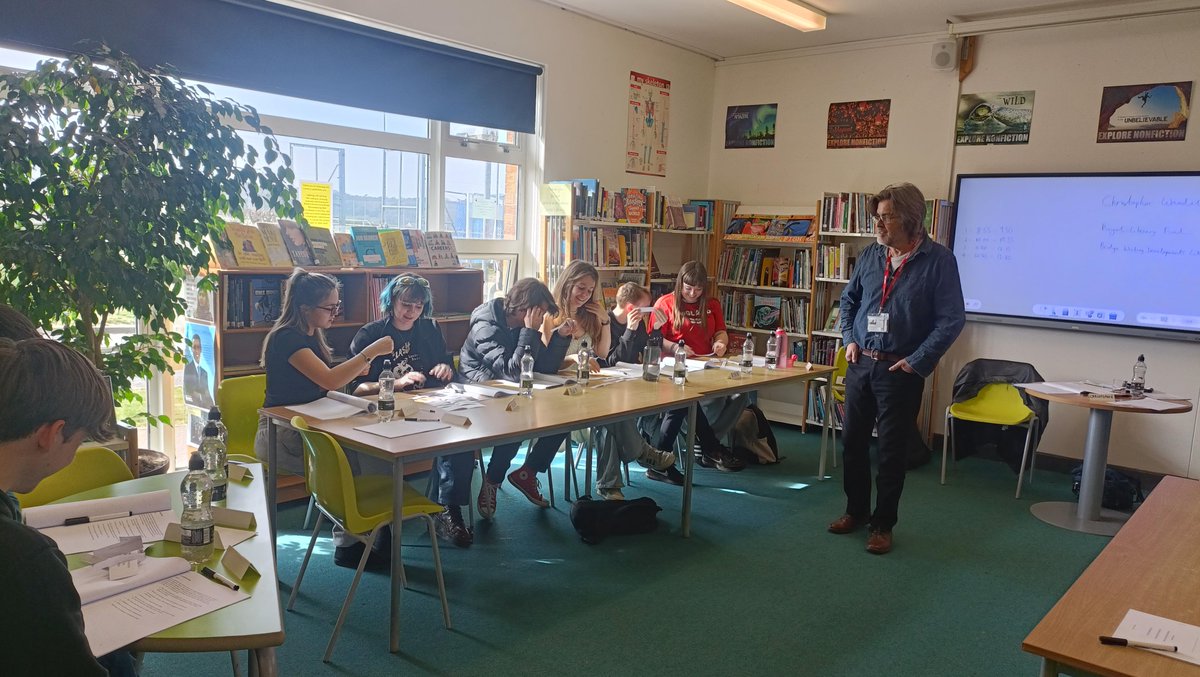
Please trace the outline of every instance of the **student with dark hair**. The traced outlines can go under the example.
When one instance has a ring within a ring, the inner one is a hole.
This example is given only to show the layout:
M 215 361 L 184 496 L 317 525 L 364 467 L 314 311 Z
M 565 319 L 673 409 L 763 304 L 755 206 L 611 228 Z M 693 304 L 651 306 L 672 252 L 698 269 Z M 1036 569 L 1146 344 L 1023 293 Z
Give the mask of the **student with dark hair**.
M 325 330 L 331 327 L 341 310 L 337 279 L 297 267 L 286 283 L 281 314 L 264 341 L 261 365 L 266 371 L 266 390 L 264 407 L 287 406 L 307 403 L 323 398 L 328 391 L 344 387 L 366 370 L 374 358 L 392 353 L 393 339 L 385 336 L 369 344 L 340 364 L 332 366 L 332 352 L 325 339 Z M 303 445 L 298 432 L 290 429 L 277 430 L 277 468 L 271 468 L 271 472 L 282 471 L 298 475 L 304 475 Z M 334 528 L 335 564 L 356 569 L 364 544 Z M 261 416 L 255 440 L 255 453 L 260 459 L 268 458 L 269 418 Z M 377 542 L 367 566 L 378 568 L 386 565 L 390 544 L 382 537 Z M 359 455 L 347 453 L 350 466 L 358 473 L 360 469 Z
M 95 659 L 85 636 L 81 605 L 64 556 L 53 541 L 23 524 L 17 502 L 9 492 L 29 493 L 45 478 L 69 465 L 84 438 L 105 439 L 113 434 L 108 428 L 114 411 L 111 393 L 100 374 L 84 356 L 54 341 L 36 338 L 16 342 L 0 337 L 0 554 L 0 598 L 5 606 L 0 618 L 0 636 L 5 644 L 2 673 L 16 677 L 40 675 L 135 675 L 132 658 L 123 650 Z
M 433 317 L 433 295 L 428 281 L 419 275 L 406 273 L 393 278 L 380 294 L 379 303 L 381 318 L 362 327 L 351 342 L 351 353 L 359 352 L 382 337 L 391 337 L 393 352 L 373 358 L 366 376 L 356 379 L 356 395 L 370 395 L 379 393 L 378 379 L 387 360 L 391 360 L 398 390 L 441 387 L 454 378 L 453 360 L 447 351 L 443 335 Z M 439 457 L 433 464 L 439 477 L 438 502 L 447 508 L 437 518 L 438 530 L 442 537 L 460 547 L 469 547 L 473 541 L 473 532 L 463 519 L 461 506 L 468 504 L 474 468 L 474 452 L 466 452 Z
M 539 332 L 547 313 L 558 313 L 558 306 L 546 285 L 535 278 L 524 278 L 515 284 L 504 298 L 485 302 L 473 311 L 467 337 L 460 352 L 460 371 L 467 380 L 477 382 L 498 379 L 519 381 L 521 360 L 527 347 L 535 360 L 534 371 L 555 374 L 563 361 L 576 322 L 567 318 L 545 345 Z M 522 466 L 508 476 L 509 481 L 531 502 L 540 507 L 549 507 L 541 492 L 536 473 L 548 469 L 566 434 L 540 438 L 534 443 Z M 496 493 L 522 443 L 494 446 L 477 501 L 479 515 L 487 520 L 495 516 Z
M 24 315 L 7 304 L 0 303 L 0 338 L 6 338 L 16 341 L 31 338 L 36 338 L 40 337 L 34 324 Z

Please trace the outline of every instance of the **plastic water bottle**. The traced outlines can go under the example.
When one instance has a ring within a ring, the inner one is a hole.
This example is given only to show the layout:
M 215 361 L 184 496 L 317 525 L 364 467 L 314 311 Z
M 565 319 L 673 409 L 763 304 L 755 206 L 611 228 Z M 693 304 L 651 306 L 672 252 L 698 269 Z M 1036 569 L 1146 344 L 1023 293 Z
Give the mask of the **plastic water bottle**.
M 221 441 L 218 429 L 214 421 L 209 421 L 203 431 L 203 437 L 197 452 L 202 460 L 203 466 L 212 482 L 211 491 L 211 501 L 224 501 L 226 498 L 228 482 L 227 467 L 227 452 L 225 444 Z
M 674 384 L 678 386 L 683 386 L 686 382 L 687 367 L 686 362 L 687 354 L 685 346 L 681 340 L 676 346 L 674 358 L 673 379 Z
M 521 359 L 521 369 L 519 395 L 528 398 L 532 398 L 533 392 L 534 359 L 531 350 L 531 346 L 525 346 L 524 354 Z
M 228 431 L 222 420 L 221 412 L 217 406 L 213 406 L 208 413 L 208 421 L 215 423 L 218 429 L 218 436 L 223 444 L 227 445 Z
M 183 508 L 180 521 L 182 556 L 190 562 L 199 562 L 208 560 L 213 554 L 213 541 L 214 523 L 211 506 L 213 483 L 205 469 L 205 463 L 198 451 L 189 458 L 189 471 L 181 482 L 181 496 Z
M 381 422 L 391 422 L 395 412 L 394 389 L 396 380 L 390 360 L 385 360 L 383 368 L 378 380 L 379 386 L 378 408 L 377 413 Z
M 581 346 L 577 356 L 577 365 L 576 380 L 579 385 L 583 387 L 587 387 L 590 381 L 592 353 L 587 340 L 585 339 L 581 342 Z
M 777 352 L 778 340 L 776 334 L 771 334 L 767 337 L 765 352 L 765 365 L 767 369 L 772 370 L 777 368 Z
M 778 327 L 774 334 L 776 341 L 776 349 L 777 351 L 775 368 L 782 369 L 788 368 L 789 364 L 789 359 L 787 347 L 788 345 L 788 336 L 782 327 Z
M 747 375 L 751 374 L 753 366 L 754 348 L 754 342 L 751 334 L 747 333 L 742 348 L 742 354 L 740 366 L 740 370 L 743 375 Z
M 1133 374 L 1132 379 L 1129 384 L 1129 390 L 1131 395 L 1140 396 L 1144 393 L 1147 368 L 1144 355 L 1139 356 L 1133 368 Z
M 661 332 L 656 330 L 651 333 L 647 344 L 643 350 L 643 370 L 642 377 L 644 381 L 657 382 L 660 374 L 661 346 L 662 339 Z

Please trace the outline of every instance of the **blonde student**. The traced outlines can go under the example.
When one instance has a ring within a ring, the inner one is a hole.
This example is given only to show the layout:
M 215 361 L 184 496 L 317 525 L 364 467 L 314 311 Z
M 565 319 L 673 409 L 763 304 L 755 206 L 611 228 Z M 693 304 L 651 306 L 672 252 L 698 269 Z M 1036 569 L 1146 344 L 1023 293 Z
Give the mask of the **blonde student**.
M 675 292 L 661 296 L 653 306 L 666 316 L 662 329 L 664 354 L 672 354 L 678 344 L 684 346 L 688 356 L 724 356 L 728 348 L 729 340 L 720 303 L 706 294 L 709 280 L 705 265 L 698 261 L 689 261 L 682 266 L 676 280 Z M 713 417 L 731 425 L 747 402 L 745 395 L 731 398 L 716 398 L 697 410 L 696 435 L 701 447 L 701 453 L 697 459 L 701 466 L 727 471 L 740 471 L 746 464 L 730 452 L 720 441 L 710 422 Z M 672 449 L 687 415 L 687 408 L 669 411 L 663 418 L 656 446 L 664 450 Z M 657 477 L 648 472 L 647 478 L 673 482 L 678 481 L 677 477 Z
M 332 326 L 342 309 L 338 281 L 333 277 L 296 268 L 285 284 L 282 313 L 266 337 L 260 363 L 266 373 L 266 390 L 264 407 L 287 406 L 309 403 L 325 396 L 328 391 L 342 388 L 366 371 L 374 358 L 392 353 L 394 346 L 391 336 L 380 337 L 338 365 L 333 365 L 332 352 L 325 338 L 325 331 Z M 299 434 L 295 430 L 283 429 L 277 432 L 277 465 L 281 471 L 299 475 L 304 474 L 303 447 Z M 335 561 L 339 566 L 356 568 L 364 544 L 334 529 Z M 260 418 L 255 441 L 255 453 L 260 458 L 267 459 L 269 420 L 266 416 Z M 385 566 L 391 543 L 380 544 L 385 538 L 378 541 L 367 566 L 376 568 Z M 357 475 L 361 472 L 358 454 L 349 453 L 348 458 Z M 391 470 L 378 466 L 381 474 Z

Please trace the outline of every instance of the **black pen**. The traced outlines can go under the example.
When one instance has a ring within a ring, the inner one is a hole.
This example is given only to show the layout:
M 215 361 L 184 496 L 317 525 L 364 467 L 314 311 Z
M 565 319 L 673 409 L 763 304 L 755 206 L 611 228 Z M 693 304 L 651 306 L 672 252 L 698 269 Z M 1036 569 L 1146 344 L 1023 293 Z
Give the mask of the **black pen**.
M 1178 652 L 1178 647 L 1173 645 L 1114 637 L 1106 636 L 1100 636 L 1099 640 L 1102 644 L 1116 646 L 1124 646 L 1141 648 L 1157 650 L 1169 652 Z
M 231 589 L 231 590 L 238 591 L 241 587 L 229 579 L 206 566 L 201 569 L 200 573 L 211 580 Z
M 82 524 L 87 524 L 93 522 L 129 517 L 133 514 L 128 510 L 115 513 L 92 516 L 84 516 L 69 518 L 63 521 L 64 526 L 68 526 Z

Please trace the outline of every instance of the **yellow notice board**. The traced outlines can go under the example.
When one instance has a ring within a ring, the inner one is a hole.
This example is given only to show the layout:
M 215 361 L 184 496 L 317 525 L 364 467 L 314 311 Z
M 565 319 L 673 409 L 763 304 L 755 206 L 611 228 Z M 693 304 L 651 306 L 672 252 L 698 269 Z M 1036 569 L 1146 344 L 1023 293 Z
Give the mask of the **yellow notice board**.
M 305 218 L 311 226 L 331 229 L 332 184 L 315 182 L 301 182 L 300 196 Z

